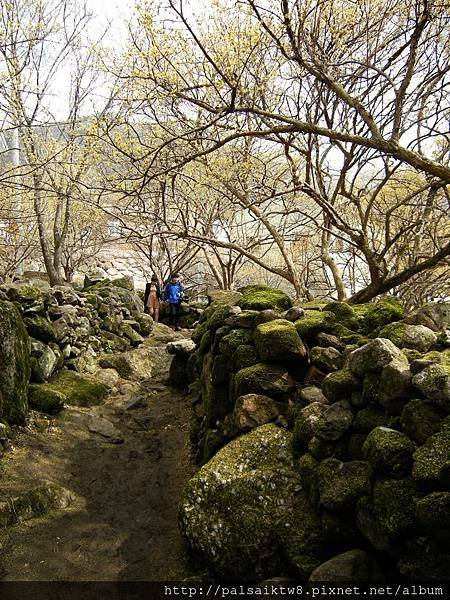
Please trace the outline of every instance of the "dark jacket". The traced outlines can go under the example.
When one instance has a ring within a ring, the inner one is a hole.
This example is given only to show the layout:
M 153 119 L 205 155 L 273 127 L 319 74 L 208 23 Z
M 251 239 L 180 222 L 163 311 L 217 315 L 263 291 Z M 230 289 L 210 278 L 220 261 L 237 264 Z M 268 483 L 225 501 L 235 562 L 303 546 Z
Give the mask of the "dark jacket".
M 147 282 L 146 285 L 144 297 L 144 305 L 146 308 L 150 292 L 151 282 Z M 160 285 L 157 281 L 156 283 L 157 289 L 157 298 L 160 299 L 162 298 L 162 293 Z

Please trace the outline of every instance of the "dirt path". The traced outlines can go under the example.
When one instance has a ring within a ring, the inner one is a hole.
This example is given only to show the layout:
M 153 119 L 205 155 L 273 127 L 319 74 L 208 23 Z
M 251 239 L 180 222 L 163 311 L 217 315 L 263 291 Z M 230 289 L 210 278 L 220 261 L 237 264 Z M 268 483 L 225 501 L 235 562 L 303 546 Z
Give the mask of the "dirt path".
M 14 449 L 0 461 L 0 500 L 50 481 L 74 491 L 77 497 L 68 509 L 59 510 L 10 528 L 0 538 L 0 579 L 4 581 L 21 580 L 97 580 L 122 581 L 183 579 L 193 575 L 177 525 L 177 503 L 183 486 L 194 470 L 189 458 L 189 405 L 180 393 L 166 384 L 169 359 L 164 342 L 154 342 L 153 350 L 161 365 L 159 375 L 139 384 L 134 393 L 110 395 L 104 405 L 88 409 L 72 407 L 53 420 L 45 432 L 35 427 L 23 432 L 14 443 Z M 119 429 L 124 439 L 122 444 L 107 443 L 100 435 L 90 432 L 87 425 L 94 415 L 106 418 Z M 137 407 L 126 409 L 127 404 L 139 395 L 142 399 Z

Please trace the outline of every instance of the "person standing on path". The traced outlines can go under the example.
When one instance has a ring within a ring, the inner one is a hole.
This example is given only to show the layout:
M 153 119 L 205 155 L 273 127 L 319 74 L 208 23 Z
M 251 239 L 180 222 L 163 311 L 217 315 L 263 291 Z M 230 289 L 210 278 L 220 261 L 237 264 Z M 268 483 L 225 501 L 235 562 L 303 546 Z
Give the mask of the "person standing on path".
M 161 292 L 161 288 L 156 274 L 153 274 L 149 286 L 148 291 L 148 295 L 146 303 L 148 310 L 149 315 L 153 318 L 156 323 L 159 319 L 160 305 L 160 301 L 162 296 Z
M 169 283 L 166 286 L 164 292 L 164 300 L 167 300 L 169 302 L 171 318 L 172 323 L 173 327 L 176 331 L 180 330 L 178 323 L 179 311 L 179 307 L 182 300 L 184 296 L 184 289 L 181 283 L 177 274 L 171 274 Z

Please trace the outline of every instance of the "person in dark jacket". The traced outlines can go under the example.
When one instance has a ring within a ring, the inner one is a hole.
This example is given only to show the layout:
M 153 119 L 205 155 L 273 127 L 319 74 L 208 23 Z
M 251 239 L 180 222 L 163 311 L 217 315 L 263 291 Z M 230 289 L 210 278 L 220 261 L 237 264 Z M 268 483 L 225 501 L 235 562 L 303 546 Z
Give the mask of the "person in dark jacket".
M 179 307 L 182 300 L 184 296 L 184 289 L 181 283 L 177 274 L 173 273 L 171 275 L 169 283 L 166 286 L 164 292 L 164 300 L 167 300 L 169 302 L 171 318 L 172 324 L 175 330 L 180 330 L 180 327 L 178 325 L 179 311 Z
M 158 322 L 159 318 L 160 306 L 160 302 L 162 297 L 161 288 L 156 274 L 153 274 L 150 282 L 146 286 L 144 305 L 148 312 L 155 322 Z

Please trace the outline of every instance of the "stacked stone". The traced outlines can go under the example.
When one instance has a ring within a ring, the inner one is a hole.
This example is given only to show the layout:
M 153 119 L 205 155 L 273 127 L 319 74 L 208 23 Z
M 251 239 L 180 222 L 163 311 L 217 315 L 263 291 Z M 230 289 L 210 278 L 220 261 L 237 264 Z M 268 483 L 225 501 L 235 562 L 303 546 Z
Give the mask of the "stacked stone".
M 284 555 L 293 557 L 285 562 L 285 571 L 305 578 L 311 574 L 312 580 L 326 580 L 329 573 L 350 572 L 355 579 L 355 564 L 364 565 L 364 579 L 368 573 L 381 574 L 374 557 L 393 567 L 387 575 L 400 575 L 410 579 L 448 580 L 450 569 L 450 346 L 448 332 L 450 309 L 448 304 L 429 305 L 406 317 L 397 300 L 387 298 L 359 307 L 337 302 L 305 304 L 291 308 L 284 299 L 280 306 L 273 298 L 274 291 L 261 288 L 245 289 L 236 306 L 218 303 L 209 307 L 192 337 L 198 348 L 188 358 L 187 371 L 198 392 L 197 426 L 193 436 L 201 463 L 216 455 L 199 473 L 200 478 L 217 469 L 223 445 L 244 432 L 271 421 L 292 431 L 292 444 L 301 490 L 315 516 L 315 532 L 311 534 L 311 518 L 303 534 L 321 541 L 308 550 L 300 533 Z M 194 513 L 183 512 L 183 528 L 193 547 L 202 547 L 191 526 Z M 243 484 L 239 476 L 236 481 L 228 480 L 225 491 L 232 499 L 234 486 Z M 217 507 L 210 497 L 208 507 L 198 506 L 198 510 L 213 514 Z M 263 306 L 254 301 L 257 295 L 272 299 Z M 249 504 L 258 510 L 257 496 Z M 235 548 L 235 564 L 239 564 L 239 550 Z M 230 576 L 229 566 L 218 569 Z M 275 575 L 270 567 L 263 575 Z M 370 551 L 361 559 L 362 548 Z M 208 559 L 215 564 L 214 554 Z

